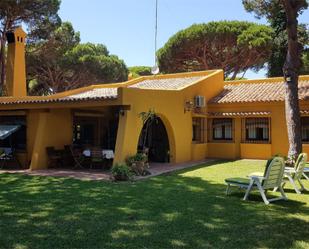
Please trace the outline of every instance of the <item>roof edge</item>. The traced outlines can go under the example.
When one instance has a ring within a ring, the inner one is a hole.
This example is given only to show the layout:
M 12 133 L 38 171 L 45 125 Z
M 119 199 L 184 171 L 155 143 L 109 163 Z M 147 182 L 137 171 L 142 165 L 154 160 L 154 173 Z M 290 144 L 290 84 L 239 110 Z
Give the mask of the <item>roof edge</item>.
M 269 78 L 262 78 L 256 79 L 238 80 L 228 81 L 224 81 L 224 85 L 228 85 L 247 84 L 267 83 L 280 83 L 285 80 L 284 79 L 283 77 L 273 77 Z M 299 80 L 309 80 L 309 75 L 299 75 Z

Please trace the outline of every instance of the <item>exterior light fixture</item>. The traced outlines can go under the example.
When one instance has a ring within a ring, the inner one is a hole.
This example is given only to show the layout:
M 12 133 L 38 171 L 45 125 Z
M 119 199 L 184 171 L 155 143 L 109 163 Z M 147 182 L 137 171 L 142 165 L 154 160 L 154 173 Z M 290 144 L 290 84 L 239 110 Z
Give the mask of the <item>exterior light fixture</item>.
M 185 104 L 184 108 L 184 112 L 191 111 L 194 109 L 194 105 L 193 101 L 189 100 L 190 101 L 186 101 Z
M 125 110 L 122 108 L 120 108 L 119 111 L 119 115 L 124 116 L 125 114 Z

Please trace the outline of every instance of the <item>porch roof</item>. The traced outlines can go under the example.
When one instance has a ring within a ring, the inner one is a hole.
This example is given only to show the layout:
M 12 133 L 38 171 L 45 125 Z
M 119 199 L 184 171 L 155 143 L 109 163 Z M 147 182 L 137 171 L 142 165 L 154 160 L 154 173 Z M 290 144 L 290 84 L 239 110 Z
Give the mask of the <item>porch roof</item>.
M 83 101 L 94 100 L 113 99 L 117 99 L 118 95 L 116 86 L 112 88 L 95 88 L 78 93 L 69 95 L 67 96 L 57 96 L 55 93 L 55 96 L 51 95 L 52 96 L 36 96 L 32 97 L 20 98 L 19 100 L 7 98 L 6 100 L 0 102 L 0 105 L 19 104 L 47 103 L 64 102 L 72 102 Z
M 285 97 L 285 90 L 283 81 L 273 82 L 267 82 L 265 79 L 265 82 L 261 82 L 255 83 L 252 81 L 249 83 L 241 83 L 237 84 L 233 83 L 229 83 L 225 85 L 223 91 L 209 101 L 210 104 L 218 104 L 237 103 L 260 102 L 275 102 L 284 101 Z M 302 100 L 309 100 L 309 80 L 300 80 L 298 85 L 299 99 Z

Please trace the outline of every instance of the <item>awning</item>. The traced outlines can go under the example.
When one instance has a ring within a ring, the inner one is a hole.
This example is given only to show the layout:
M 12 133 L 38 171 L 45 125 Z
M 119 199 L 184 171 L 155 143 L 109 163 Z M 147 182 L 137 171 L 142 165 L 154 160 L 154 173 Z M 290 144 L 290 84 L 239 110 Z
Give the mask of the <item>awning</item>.
M 0 140 L 4 140 L 5 139 L 18 130 L 21 126 L 19 125 L 0 125 Z

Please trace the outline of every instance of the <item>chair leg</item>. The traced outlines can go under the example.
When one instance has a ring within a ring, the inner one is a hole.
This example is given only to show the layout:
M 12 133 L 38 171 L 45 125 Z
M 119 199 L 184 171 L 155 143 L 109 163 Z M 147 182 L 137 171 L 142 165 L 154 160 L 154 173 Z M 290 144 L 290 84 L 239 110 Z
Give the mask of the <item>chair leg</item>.
M 308 191 L 303 184 L 299 178 L 298 181 L 301 187 L 301 190 L 299 191 L 304 191 L 304 190 Z
M 230 193 L 230 184 L 228 184 L 226 190 L 226 195 L 229 195 Z
M 301 192 L 296 185 L 294 180 L 293 179 L 290 175 L 287 175 L 288 178 L 295 191 L 297 194 L 301 194 Z
M 303 175 L 305 179 L 309 180 L 309 177 L 305 174 L 307 173 L 303 172 Z
M 265 194 L 265 192 L 260 183 L 261 182 L 257 182 L 257 186 L 264 202 L 267 206 L 269 204 L 269 200 L 268 202 L 266 195 Z
M 244 196 L 243 200 L 247 200 L 251 190 L 252 190 L 252 189 L 254 182 L 255 181 L 251 180 L 249 185 Z
M 283 186 L 279 186 L 279 188 L 278 188 L 280 192 L 282 197 L 283 197 L 283 199 L 287 200 L 288 199 L 284 192 L 283 188 L 281 187 Z

